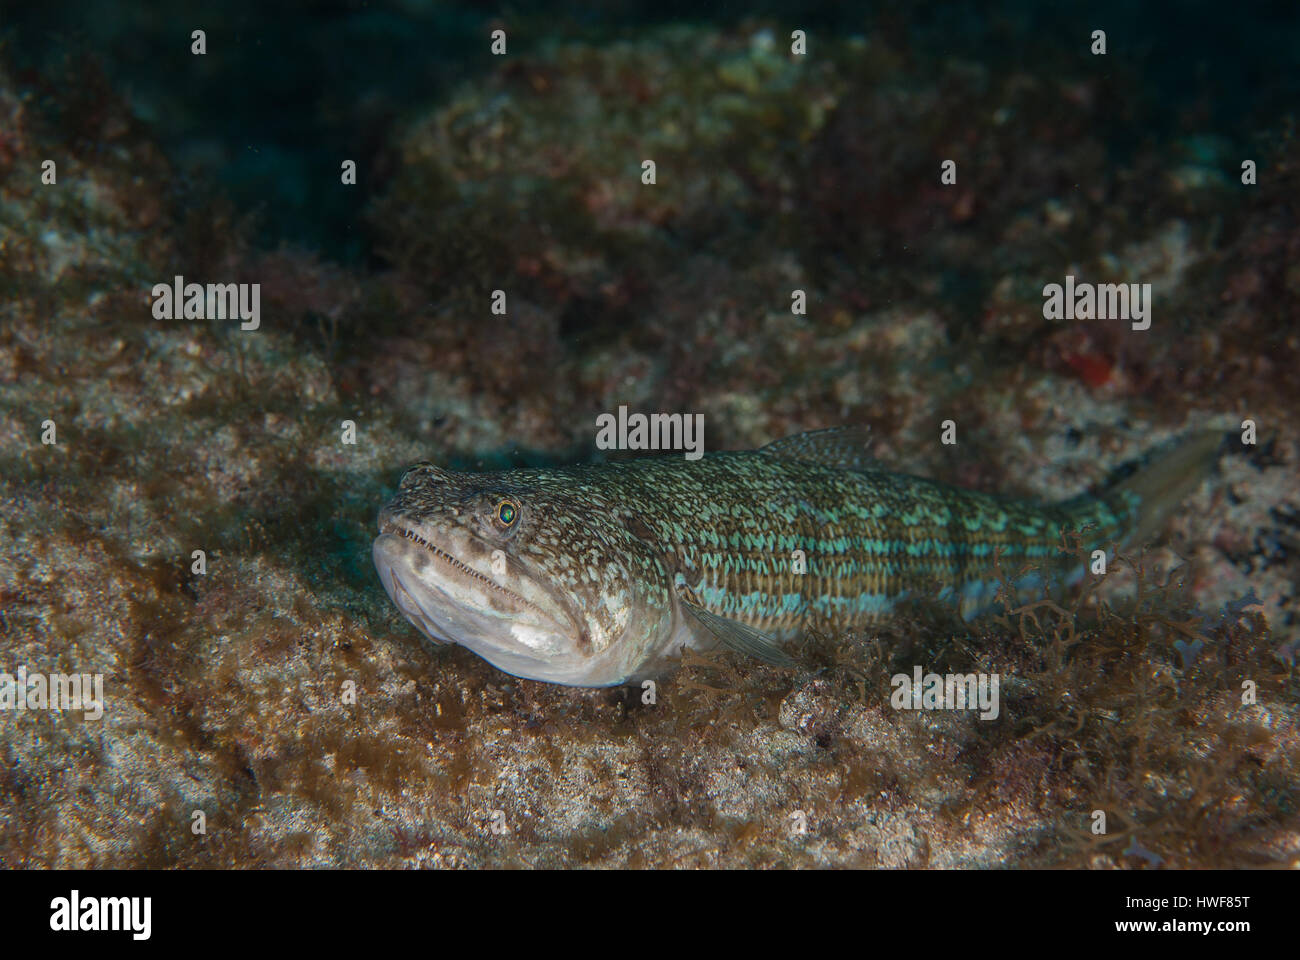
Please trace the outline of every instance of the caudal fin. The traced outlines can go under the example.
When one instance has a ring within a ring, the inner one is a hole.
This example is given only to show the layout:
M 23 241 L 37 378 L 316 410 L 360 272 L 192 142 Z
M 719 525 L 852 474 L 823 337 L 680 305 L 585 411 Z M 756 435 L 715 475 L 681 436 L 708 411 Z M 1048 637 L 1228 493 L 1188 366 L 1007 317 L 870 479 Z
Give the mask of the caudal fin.
M 1152 455 L 1130 475 L 1116 482 L 1102 493 L 1101 498 L 1127 513 L 1133 520 L 1125 540 L 1134 545 L 1146 544 L 1158 533 L 1166 520 L 1179 503 L 1196 490 L 1213 471 L 1227 437 L 1222 431 L 1197 431 Z

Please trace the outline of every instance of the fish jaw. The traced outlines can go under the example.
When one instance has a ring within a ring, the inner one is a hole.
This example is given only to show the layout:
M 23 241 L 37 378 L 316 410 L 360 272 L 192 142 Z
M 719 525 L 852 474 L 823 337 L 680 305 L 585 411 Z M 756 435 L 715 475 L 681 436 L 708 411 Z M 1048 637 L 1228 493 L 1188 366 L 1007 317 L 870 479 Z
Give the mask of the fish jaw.
M 640 665 L 636 645 L 611 644 L 598 654 L 590 654 L 580 610 L 541 581 L 513 570 L 506 584 L 492 582 L 490 574 L 478 571 L 446 547 L 435 544 L 425 531 L 381 515 L 381 532 L 372 546 L 373 561 L 386 591 L 399 610 L 424 636 L 437 643 L 459 643 L 503 671 L 522 678 L 573 686 L 604 687 L 627 682 Z

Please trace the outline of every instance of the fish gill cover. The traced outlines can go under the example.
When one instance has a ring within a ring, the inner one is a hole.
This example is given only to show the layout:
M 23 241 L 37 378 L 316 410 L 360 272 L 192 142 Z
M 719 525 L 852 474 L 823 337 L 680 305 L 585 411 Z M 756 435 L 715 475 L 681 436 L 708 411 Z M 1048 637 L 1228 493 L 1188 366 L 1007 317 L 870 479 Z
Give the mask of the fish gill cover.
M 1300 863 L 1297 716 L 1300 333 L 1300 149 L 1295 136 L 1294 10 L 1185 3 L 1177 20 L 1118 4 L 879 7 L 780 4 L 699 15 L 684 6 L 546 4 L 522 14 L 409 2 L 290 11 L 241 1 L 203 17 L 183 6 L 40 4 L 4 21 L 0 94 L 0 864 L 10 867 L 527 866 L 1237 867 Z M 638 554 L 637 603 L 720 642 L 683 648 L 632 685 L 596 690 L 512 676 L 462 643 L 487 618 L 535 644 L 607 602 L 565 641 L 595 650 L 635 618 L 611 588 L 572 601 L 557 578 L 601 584 Z M 392 528 L 425 563 L 460 564 L 455 599 L 422 636 L 370 555 L 377 515 L 418 461 L 439 470 L 422 518 L 453 514 L 466 555 L 452 556 L 432 525 Z M 978 514 L 904 494 L 884 512 L 926 535 L 855 532 L 881 500 L 844 497 L 846 476 L 925 478 L 1010 511 Z M 1227 447 L 1160 478 L 1159 529 L 1125 542 L 1116 491 L 1158 496 L 1151 473 L 1126 467 L 1213 430 Z M 539 542 L 538 477 L 600 550 L 576 557 L 577 534 L 541 543 L 566 560 L 529 594 L 517 579 Z M 811 454 L 716 456 L 843 424 L 867 430 L 861 461 L 814 442 Z M 1086 505 L 1096 526 L 1030 512 L 1032 503 Z M 795 481 L 751 486 L 725 464 L 748 461 Z M 979 547 L 980 577 L 959 580 L 947 560 Z M 577 476 L 640 477 L 576 497 Z

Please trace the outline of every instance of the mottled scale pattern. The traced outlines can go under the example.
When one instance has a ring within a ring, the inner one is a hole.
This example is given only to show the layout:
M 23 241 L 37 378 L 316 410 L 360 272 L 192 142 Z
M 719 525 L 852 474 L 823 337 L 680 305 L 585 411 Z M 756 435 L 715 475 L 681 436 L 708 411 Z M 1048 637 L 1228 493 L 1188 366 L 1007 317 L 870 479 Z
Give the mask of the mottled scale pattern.
M 667 457 L 568 468 L 509 471 L 491 488 L 516 494 L 533 509 L 568 511 L 570 540 L 560 552 L 583 560 L 564 576 L 590 582 L 594 596 L 616 584 L 600 585 L 604 549 L 626 549 L 628 535 L 650 548 L 644 587 L 667 606 L 667 589 L 679 573 L 709 611 L 743 621 L 775 636 L 788 636 L 810 626 L 830 630 L 854 629 L 881 618 L 902 598 L 947 587 L 967 615 L 989 604 L 996 587 L 993 571 L 995 549 L 1008 577 L 1029 561 L 1050 570 L 1060 562 L 1061 531 L 1085 531 L 1084 544 L 1091 548 L 1121 540 L 1136 520 L 1136 502 L 1116 493 L 1106 498 L 1084 497 L 1053 505 L 1006 499 L 911 476 L 881 471 L 854 471 L 755 451 L 714 454 L 696 461 Z M 807 572 L 797 575 L 792 558 L 795 550 L 804 551 Z M 528 553 L 554 549 L 556 544 L 529 543 Z M 490 475 L 475 475 L 481 485 Z

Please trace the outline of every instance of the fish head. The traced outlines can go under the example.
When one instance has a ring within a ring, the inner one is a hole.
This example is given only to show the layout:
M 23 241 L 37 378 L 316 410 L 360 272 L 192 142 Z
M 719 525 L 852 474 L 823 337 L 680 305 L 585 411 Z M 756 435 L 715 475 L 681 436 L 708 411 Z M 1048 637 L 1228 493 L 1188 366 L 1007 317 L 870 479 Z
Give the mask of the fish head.
M 665 565 L 629 527 L 621 505 L 594 484 L 588 489 L 554 471 L 520 470 L 497 473 L 457 473 L 423 462 L 405 472 L 396 496 L 382 509 L 372 557 L 387 593 L 409 621 L 431 640 L 462 644 L 507 673 L 526 678 L 578 686 L 608 686 L 630 680 L 656 650 L 666 646 L 674 624 Z

